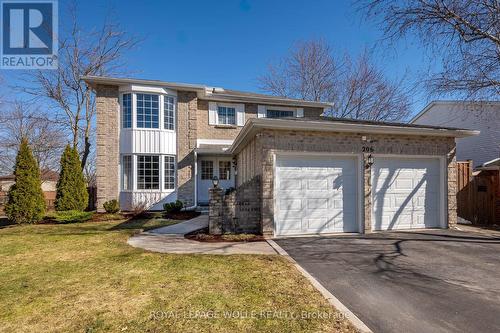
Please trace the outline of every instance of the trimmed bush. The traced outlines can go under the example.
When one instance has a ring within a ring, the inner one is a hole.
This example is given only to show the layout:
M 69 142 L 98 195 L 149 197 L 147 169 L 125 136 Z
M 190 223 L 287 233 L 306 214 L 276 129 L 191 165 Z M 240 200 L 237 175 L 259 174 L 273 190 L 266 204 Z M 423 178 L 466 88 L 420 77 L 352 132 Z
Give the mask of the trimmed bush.
M 118 200 L 113 199 L 113 200 L 106 201 L 103 205 L 104 210 L 105 208 L 106 213 L 113 214 L 117 213 L 120 209 Z
M 78 152 L 76 148 L 72 148 L 68 145 L 67 145 L 62 155 L 60 165 L 61 169 L 57 186 L 57 190 L 55 204 L 56 211 L 69 211 L 71 210 L 82 211 L 86 209 L 88 205 L 88 197 L 87 184 L 84 177 Z
M 34 157 L 26 139 L 22 139 L 16 159 L 14 172 L 15 178 L 15 184 L 10 187 L 8 194 L 8 201 L 5 208 L 5 212 L 10 220 L 17 223 L 35 223 L 40 221 L 44 216 L 46 208 L 44 196 L 41 186 L 41 179 L 38 164 Z
M 177 213 L 181 211 L 184 206 L 184 204 L 179 200 L 175 201 L 177 202 L 173 202 L 164 204 L 164 211 L 167 213 Z

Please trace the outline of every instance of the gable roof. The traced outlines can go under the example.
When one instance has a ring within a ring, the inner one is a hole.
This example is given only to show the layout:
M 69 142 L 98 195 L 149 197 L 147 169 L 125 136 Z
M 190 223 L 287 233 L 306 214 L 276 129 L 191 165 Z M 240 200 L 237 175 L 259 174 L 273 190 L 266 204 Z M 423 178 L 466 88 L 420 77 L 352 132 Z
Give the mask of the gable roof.
M 432 101 L 428 104 L 416 115 L 409 121 L 409 123 L 413 123 L 424 114 L 435 106 L 438 105 L 455 105 L 453 106 L 462 105 L 496 105 L 500 106 L 500 101 L 468 101 L 448 100 L 436 100 Z
M 199 98 L 204 99 L 243 102 L 256 102 L 273 104 L 327 108 L 333 107 L 331 103 L 312 101 L 290 98 L 282 96 L 276 96 L 264 94 L 227 89 L 220 87 L 214 87 L 201 84 L 194 84 L 170 82 L 157 80 L 149 80 L 130 78 L 122 78 L 98 76 L 84 76 L 83 79 L 86 83 L 93 87 L 99 84 L 108 85 L 139 85 L 160 87 L 174 90 L 187 91 L 196 91 Z
M 234 141 L 230 149 L 230 153 L 238 153 L 244 145 L 254 135 L 259 131 L 263 129 L 278 129 L 287 130 L 310 131 L 343 132 L 348 132 L 380 134 L 419 135 L 449 137 L 455 137 L 459 138 L 464 137 L 478 135 L 479 131 L 455 128 L 426 125 L 420 125 L 404 123 L 385 122 L 328 117 L 319 116 L 321 117 L 305 117 L 299 118 L 295 117 L 285 118 L 253 118 L 249 119 Z

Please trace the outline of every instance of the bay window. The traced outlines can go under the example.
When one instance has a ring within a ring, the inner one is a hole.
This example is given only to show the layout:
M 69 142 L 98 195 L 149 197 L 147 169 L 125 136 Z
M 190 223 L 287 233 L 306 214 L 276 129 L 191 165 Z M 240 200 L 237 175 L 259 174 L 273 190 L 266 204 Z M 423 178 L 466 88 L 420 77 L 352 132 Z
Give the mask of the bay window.
M 159 96 L 150 94 L 141 94 L 136 94 L 137 103 L 136 101 L 137 123 L 137 128 L 159 128 Z
M 137 155 L 137 189 L 141 190 L 150 189 L 159 189 L 160 179 L 160 171 L 159 156 L 141 155 Z
M 122 124 L 123 128 L 131 128 L 132 126 L 132 96 L 129 92 L 128 94 L 123 94 L 122 101 Z
M 175 109 L 174 98 L 170 96 L 164 96 L 164 129 L 173 130 L 174 130 L 174 115 Z
M 164 188 L 167 189 L 174 189 L 175 187 L 175 156 L 169 155 L 168 155 L 164 157 Z
M 132 156 L 130 155 L 124 155 L 122 158 L 122 189 L 125 190 L 132 190 Z

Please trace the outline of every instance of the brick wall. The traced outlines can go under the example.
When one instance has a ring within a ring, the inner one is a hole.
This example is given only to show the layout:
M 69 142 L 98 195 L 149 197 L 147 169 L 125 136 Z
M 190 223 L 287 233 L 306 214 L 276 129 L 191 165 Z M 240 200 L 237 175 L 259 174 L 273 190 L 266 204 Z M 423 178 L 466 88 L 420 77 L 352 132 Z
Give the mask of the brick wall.
M 120 126 L 119 105 L 119 94 L 117 86 L 97 85 L 96 90 L 96 125 L 97 130 L 96 145 L 96 174 L 97 196 L 97 210 L 103 212 L 103 203 L 109 200 L 118 199 L 119 193 L 119 176 L 118 172 L 119 166 L 119 130 Z
M 368 144 L 361 139 L 361 135 L 366 136 L 375 142 L 368 145 L 373 146 L 375 154 L 415 155 L 442 156 L 447 157 L 448 169 L 447 181 L 448 187 L 448 223 L 453 226 L 456 222 L 456 192 L 455 143 L 454 138 L 415 136 L 347 133 L 271 130 L 264 130 L 256 135 L 237 156 L 237 185 L 241 180 L 242 184 L 248 179 L 258 176 L 262 176 L 261 193 L 262 202 L 261 209 L 262 232 L 269 235 L 273 233 L 274 203 L 273 191 L 274 187 L 274 154 L 286 151 L 344 153 L 361 154 L 362 148 Z M 366 168 L 364 172 L 364 209 L 365 231 L 371 231 L 371 186 L 370 182 L 371 168 Z M 364 154 L 365 165 L 368 154 Z
M 238 187 L 233 191 L 227 194 L 221 189 L 210 189 L 209 210 L 209 232 L 212 234 L 220 234 L 228 232 L 235 233 L 260 233 L 261 229 L 260 218 L 261 214 L 260 193 L 260 187 L 261 181 L 260 177 L 256 177 Z
M 186 92 L 178 91 L 177 133 L 177 160 L 178 166 L 177 175 L 178 199 L 184 202 L 185 206 L 192 206 L 194 202 L 195 183 L 194 176 L 194 158 L 193 149 L 196 148 L 197 132 L 197 118 L 198 100 L 195 92 Z

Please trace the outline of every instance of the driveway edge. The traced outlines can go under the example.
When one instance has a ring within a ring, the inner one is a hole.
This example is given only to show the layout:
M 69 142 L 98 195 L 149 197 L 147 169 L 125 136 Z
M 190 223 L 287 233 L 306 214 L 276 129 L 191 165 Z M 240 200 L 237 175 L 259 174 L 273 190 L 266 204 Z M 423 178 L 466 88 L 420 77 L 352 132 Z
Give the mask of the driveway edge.
M 339 300 L 329 291 L 315 278 L 297 263 L 284 249 L 271 239 L 266 240 L 273 249 L 279 254 L 283 256 L 291 262 L 301 273 L 322 295 L 327 301 L 339 311 L 343 313 L 350 322 L 360 331 L 364 333 L 373 333 L 371 329 L 365 324 Z

